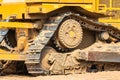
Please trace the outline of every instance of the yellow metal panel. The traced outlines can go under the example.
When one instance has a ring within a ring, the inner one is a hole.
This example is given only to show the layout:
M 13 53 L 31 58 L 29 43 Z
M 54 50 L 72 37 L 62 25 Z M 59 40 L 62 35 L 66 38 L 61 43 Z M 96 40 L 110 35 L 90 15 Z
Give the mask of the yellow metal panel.
M 51 3 L 53 4 L 42 4 L 42 13 L 47 13 L 55 10 L 65 6 L 79 6 L 89 11 L 93 12 L 93 8 L 92 4 L 55 4 Z
M 59 2 L 59 0 L 25 0 L 25 2 Z
M 27 13 L 40 13 L 42 11 L 42 7 L 40 3 L 39 5 L 37 5 L 29 6 L 27 11 L 29 12 Z
M 84 3 L 94 3 L 95 0 L 83 0 Z
M 95 11 L 95 9 L 93 5 L 94 1 L 94 0 L 87 1 L 83 0 L 73 0 L 75 1 L 69 0 L 25 0 L 25 2 L 18 2 L 6 3 L 2 3 L 2 6 L 0 6 L 0 14 L 2 14 L 2 18 L 5 19 L 10 16 L 12 15 L 16 15 L 17 19 L 22 19 L 22 15 L 24 14 L 31 13 L 47 13 L 55 10 L 62 7 L 67 6 L 79 6 L 89 11 L 93 11 L 91 12 Z M 36 4 L 28 5 L 27 6 L 26 2 L 37 2 Z M 64 4 L 64 2 L 66 3 L 68 4 Z M 84 2 L 85 4 L 82 3 Z M 45 2 L 47 3 L 44 3 Z M 50 3 L 51 2 L 53 3 Z M 77 3 L 79 4 L 76 4 Z
M 109 15 L 113 15 L 110 17 L 105 18 L 101 18 L 100 17 L 99 22 L 108 23 L 114 26 L 119 29 L 120 29 L 120 5 L 119 4 L 120 0 L 104 0 L 106 1 L 102 0 L 97 1 L 99 2 L 99 6 L 97 7 L 99 7 L 98 11 L 100 12 L 98 13 L 103 13 L 103 12 Z M 103 6 L 102 8 L 100 7 Z
M 83 0 L 60 0 L 60 2 L 71 3 L 83 3 Z
M 9 16 L 14 15 L 16 15 L 17 18 L 22 18 L 22 14 L 26 12 L 26 4 L 24 3 L 2 3 L 0 7 L 0 14 L 2 14 L 2 18 L 5 19 Z
M 92 1 L 93 4 L 93 8 L 95 10 L 95 12 L 97 12 L 98 13 L 99 0 L 89 0 Z M 86 0 L 85 0 L 86 1 Z M 87 1 L 88 1 L 88 0 Z
M 100 17 L 99 22 L 111 23 L 114 22 L 112 23 L 119 22 L 120 24 L 120 19 L 111 19 L 101 18 Z
M 103 18 L 99 19 L 99 22 L 107 23 L 112 25 L 118 29 L 120 29 L 120 19 L 101 19 Z
M 60 2 L 71 3 L 93 3 L 97 0 L 60 0 Z
M 2 3 L 11 3 L 22 2 L 26 2 L 23 0 L 2 0 Z
M 15 22 L 0 22 L 0 28 L 33 28 L 33 24 L 31 23 L 27 23 Z
M 3 0 L 0 0 L 1 3 Z
M 1 49 L 0 50 L 0 60 L 12 60 L 25 61 L 26 57 L 26 55 L 22 54 L 22 55 L 18 53 L 12 53 L 5 51 Z
M 113 23 L 108 23 L 114 26 L 118 29 L 120 30 L 120 22 L 114 22 L 116 23 L 111 22 Z M 120 21 L 120 20 L 119 19 L 119 21 Z

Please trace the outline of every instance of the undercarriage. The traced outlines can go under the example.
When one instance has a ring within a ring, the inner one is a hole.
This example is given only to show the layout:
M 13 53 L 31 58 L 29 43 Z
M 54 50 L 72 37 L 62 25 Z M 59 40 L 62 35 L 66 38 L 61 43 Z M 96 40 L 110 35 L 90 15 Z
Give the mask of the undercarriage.
M 119 66 L 120 58 L 120 33 L 119 29 L 118 29 L 111 25 L 97 22 L 97 20 L 91 19 L 88 18 L 79 14 L 72 13 L 70 12 L 71 13 L 66 13 L 59 15 L 50 17 L 45 21 L 44 21 L 42 29 L 39 25 L 36 29 L 16 29 L 6 30 L 6 32 L 4 35 L 0 34 L 3 36 L 3 40 L 1 40 L 1 49 L 3 49 L 8 52 L 13 53 L 19 53 L 18 56 L 21 55 L 19 62 L 11 59 L 12 60 L 1 60 L 1 74 L 10 72 L 9 69 L 12 70 L 11 73 L 16 73 L 17 69 L 16 65 L 20 67 L 21 67 L 22 72 L 27 72 L 33 75 L 48 74 L 62 74 L 81 73 L 92 72 L 103 71 L 120 70 L 120 64 Z

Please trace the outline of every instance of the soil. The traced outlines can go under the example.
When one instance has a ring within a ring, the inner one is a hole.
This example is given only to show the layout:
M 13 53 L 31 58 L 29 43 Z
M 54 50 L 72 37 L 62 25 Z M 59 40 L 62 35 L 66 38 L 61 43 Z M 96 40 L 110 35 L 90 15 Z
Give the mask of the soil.
M 120 80 L 120 71 L 109 71 L 107 72 L 102 72 L 92 73 L 78 74 L 63 75 L 58 75 L 44 76 L 40 76 L 34 77 L 23 75 L 14 75 L 0 76 L 0 80 Z

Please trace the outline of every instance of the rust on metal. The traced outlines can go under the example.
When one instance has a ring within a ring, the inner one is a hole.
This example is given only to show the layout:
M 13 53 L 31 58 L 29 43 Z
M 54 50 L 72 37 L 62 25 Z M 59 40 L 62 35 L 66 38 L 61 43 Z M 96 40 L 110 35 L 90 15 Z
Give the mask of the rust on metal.
M 105 52 L 95 51 L 93 52 L 94 51 L 88 53 L 88 61 L 93 61 L 106 62 L 120 62 L 120 52 Z

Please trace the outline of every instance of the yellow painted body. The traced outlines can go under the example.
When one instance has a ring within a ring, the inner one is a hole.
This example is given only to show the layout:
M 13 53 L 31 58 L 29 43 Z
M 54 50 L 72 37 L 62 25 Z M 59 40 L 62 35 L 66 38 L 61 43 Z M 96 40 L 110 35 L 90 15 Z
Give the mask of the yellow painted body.
M 117 0 L 86 0 L 0 0 L 0 19 L 2 20 L 4 20 L 8 19 L 9 16 L 15 15 L 17 17 L 14 19 L 24 20 L 30 18 L 28 19 L 32 19 L 34 18 L 29 15 L 33 14 L 31 15 L 38 14 L 47 14 L 51 12 L 61 8 L 64 7 L 69 6 L 74 7 L 79 7 L 89 12 L 97 14 L 97 13 L 105 15 L 112 15 L 117 14 L 113 12 L 115 11 L 119 11 L 120 9 L 120 7 L 113 7 L 113 1 L 117 1 Z M 26 29 L 34 28 L 34 25 L 32 23 L 14 22 L 0 22 L 0 28 L 9 28 Z M 1 53 L 2 51 L 2 54 L 0 54 L 0 59 L 13 60 L 24 60 L 25 58 L 19 54 L 10 54 L 7 52 L 0 50 Z M 120 17 L 116 18 L 110 17 L 106 18 L 99 18 L 99 21 L 102 22 L 109 23 L 115 26 L 120 29 Z M 22 38 L 23 41 L 23 37 L 21 38 L 17 40 L 20 41 L 21 41 Z M 24 43 L 22 42 L 21 42 L 20 46 Z M 120 1 L 118 0 L 118 1 L 119 3 Z M 72 32 L 71 35 L 73 34 Z M 101 2 L 102 1 L 104 2 Z M 18 31 L 19 33 L 19 30 Z M 26 41 L 26 38 L 25 39 Z M 4 54 L 5 53 L 7 54 Z
M 22 28 L 34 28 L 32 23 L 28 23 L 16 22 L 0 22 L 0 28 L 10 28 L 8 29 L 12 28 L 16 28 L 17 25 L 17 28 L 21 28 L 22 25 Z
M 3 0 L 2 2 L 1 0 L 0 13 L 2 15 L 2 19 L 6 19 L 7 17 L 12 15 L 16 15 L 17 18 L 21 19 L 23 14 L 28 15 L 32 13 L 48 13 L 55 10 L 65 6 L 79 6 L 87 10 L 92 12 L 96 12 L 97 10 L 96 8 L 97 4 L 95 4 L 97 0 L 73 0 L 75 1 L 69 0 Z M 37 4 L 32 4 L 32 3 L 36 3 Z M 30 4 L 32 5 L 29 5 Z
M 11 53 L 4 50 L 0 49 L 0 60 L 15 60 L 24 61 L 26 58 L 25 54 L 13 53 L 11 55 Z
M 0 14 L 2 19 L 6 19 L 7 17 L 12 15 L 16 15 L 17 20 L 18 19 L 22 19 L 24 14 L 26 19 L 27 18 L 29 17 L 29 14 L 38 13 L 45 13 L 45 14 L 53 11 L 57 9 L 61 8 L 65 6 L 78 6 L 88 11 L 96 13 L 107 14 L 112 15 L 111 11 L 113 11 L 120 10 L 120 8 L 119 7 L 115 8 L 112 5 L 113 1 L 117 1 L 115 0 L 105 0 L 110 2 L 107 4 L 111 5 L 108 7 L 105 2 L 106 1 L 100 0 L 1 0 L 0 3 L 1 1 L 0 5 L 1 3 L 0 8 Z M 119 21 L 120 23 L 120 19 L 119 18 L 115 19 L 109 18 L 110 19 L 106 18 L 108 19 L 102 19 L 98 20 L 101 22 L 114 23 L 114 25 L 117 21 L 117 25 Z M 100 2 L 103 1 L 103 3 Z M 107 12 L 108 10 L 109 12 L 109 13 Z M 21 27 L 23 28 L 22 25 Z M 118 1 L 119 3 L 119 0 Z
M 104 0 L 106 1 L 100 0 L 102 2 L 99 4 L 102 8 L 102 9 L 98 11 L 100 12 L 111 15 L 111 17 L 104 18 L 100 18 L 99 20 L 100 22 L 112 24 L 112 25 L 118 27 L 116 28 L 120 29 L 120 7 L 119 3 L 120 5 L 120 0 Z

